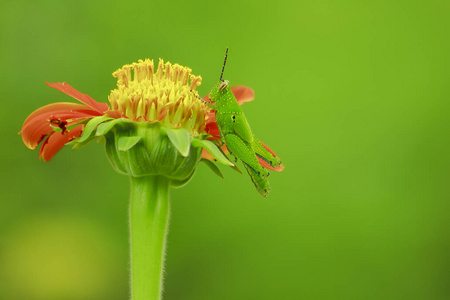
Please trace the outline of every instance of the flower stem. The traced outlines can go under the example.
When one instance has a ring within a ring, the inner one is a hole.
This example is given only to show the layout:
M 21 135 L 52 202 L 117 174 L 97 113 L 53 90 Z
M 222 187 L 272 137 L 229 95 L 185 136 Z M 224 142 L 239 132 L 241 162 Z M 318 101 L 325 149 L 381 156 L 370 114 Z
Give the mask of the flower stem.
M 160 300 L 162 289 L 162 277 L 169 216 L 169 179 L 162 176 L 145 176 L 143 177 L 131 177 L 130 221 L 131 239 L 131 278 L 132 300 Z

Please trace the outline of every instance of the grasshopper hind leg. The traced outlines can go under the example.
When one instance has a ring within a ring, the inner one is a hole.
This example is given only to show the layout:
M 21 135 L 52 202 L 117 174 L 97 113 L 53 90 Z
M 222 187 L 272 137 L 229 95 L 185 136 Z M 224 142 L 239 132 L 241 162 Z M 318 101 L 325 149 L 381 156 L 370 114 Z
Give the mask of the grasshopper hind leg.
M 267 198 L 267 194 L 268 194 L 270 190 L 269 181 L 259 176 L 257 172 L 247 164 L 243 163 L 250 177 L 258 192 L 263 196 Z
M 241 138 L 236 135 L 232 134 L 227 134 L 224 138 L 228 149 L 232 155 L 241 160 L 243 163 L 258 192 L 263 196 L 266 197 L 270 190 L 268 179 L 267 180 L 268 175 L 267 171 L 260 165 L 251 144 L 244 142 Z
M 258 176 L 266 180 L 268 175 L 266 170 L 260 165 L 251 144 L 244 142 L 241 138 L 234 134 L 228 134 L 224 137 L 226 145 L 228 149 L 234 156 L 242 161 L 250 167 L 254 172 Z

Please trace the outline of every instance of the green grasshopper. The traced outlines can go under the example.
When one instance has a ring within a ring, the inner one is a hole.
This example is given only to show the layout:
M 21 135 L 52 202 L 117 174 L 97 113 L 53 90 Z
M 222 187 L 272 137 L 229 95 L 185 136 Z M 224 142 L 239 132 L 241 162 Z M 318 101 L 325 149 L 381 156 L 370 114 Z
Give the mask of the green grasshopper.
M 210 108 L 215 111 L 216 119 L 221 138 L 222 146 L 224 142 L 230 153 L 237 159 L 242 161 L 256 188 L 261 195 L 266 197 L 270 190 L 268 178 L 269 173 L 258 163 L 258 156 L 274 168 L 281 166 L 282 162 L 279 158 L 273 155 L 266 149 L 252 132 L 250 127 L 242 110 L 230 88 L 228 80 L 223 80 L 223 74 L 227 58 L 228 48 L 227 48 L 220 79 L 210 92 L 210 97 L 211 103 L 201 100 Z

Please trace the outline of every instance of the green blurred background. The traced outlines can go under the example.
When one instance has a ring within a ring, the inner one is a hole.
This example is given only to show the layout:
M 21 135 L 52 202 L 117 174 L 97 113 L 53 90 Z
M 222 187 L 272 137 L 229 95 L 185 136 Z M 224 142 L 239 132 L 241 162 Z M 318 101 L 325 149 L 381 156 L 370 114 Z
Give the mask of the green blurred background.
M 204 78 L 200 93 L 206 95 L 219 76 L 225 48 L 231 47 L 225 76 L 233 85 L 246 84 L 256 91 L 256 100 L 243 106 L 253 131 L 282 157 L 287 169 L 270 177 L 272 189 L 268 199 L 260 197 L 247 176 L 223 168 L 225 179 L 214 176 L 203 163 L 192 180 L 186 187 L 171 192 L 172 208 L 165 282 L 165 300 L 224 299 L 450 299 L 450 223 L 449 90 L 450 68 L 450 1 L 207 1 L 4 1 L 0 4 L 1 137 L 0 266 L 0 299 L 58 300 L 127 299 L 129 294 L 128 225 L 129 179 L 112 171 L 102 146 L 94 144 L 73 152 L 67 147 L 48 164 L 38 160 L 38 151 L 28 151 L 17 134 L 25 118 L 35 109 L 49 103 L 74 100 L 43 83 L 65 81 L 103 103 L 116 82 L 110 74 L 123 65 L 144 58 L 163 59 L 189 66 Z

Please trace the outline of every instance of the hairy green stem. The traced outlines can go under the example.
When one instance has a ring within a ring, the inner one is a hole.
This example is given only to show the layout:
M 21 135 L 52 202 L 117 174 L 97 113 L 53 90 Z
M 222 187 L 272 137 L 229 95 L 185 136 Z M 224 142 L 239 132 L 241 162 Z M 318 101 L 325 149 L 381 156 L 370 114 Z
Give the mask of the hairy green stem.
M 131 177 L 130 225 L 131 237 L 131 278 L 132 300 L 160 300 L 162 291 L 162 275 L 163 271 L 166 239 L 168 227 L 169 213 L 169 179 L 162 176 L 146 176 L 142 177 Z

